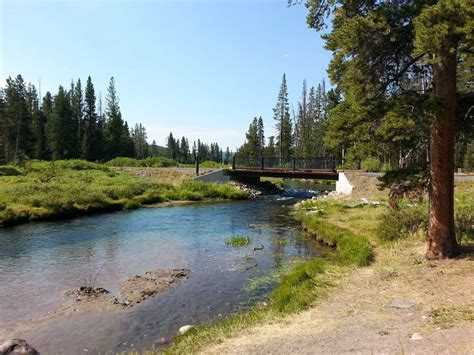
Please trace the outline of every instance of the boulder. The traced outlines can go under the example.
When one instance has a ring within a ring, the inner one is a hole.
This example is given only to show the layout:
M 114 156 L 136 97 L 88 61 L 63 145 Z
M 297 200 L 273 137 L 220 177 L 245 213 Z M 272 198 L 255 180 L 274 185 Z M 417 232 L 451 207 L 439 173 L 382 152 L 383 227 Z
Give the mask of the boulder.
M 40 353 L 30 345 L 23 339 L 11 339 L 4 342 L 0 345 L 0 355 L 39 355 Z

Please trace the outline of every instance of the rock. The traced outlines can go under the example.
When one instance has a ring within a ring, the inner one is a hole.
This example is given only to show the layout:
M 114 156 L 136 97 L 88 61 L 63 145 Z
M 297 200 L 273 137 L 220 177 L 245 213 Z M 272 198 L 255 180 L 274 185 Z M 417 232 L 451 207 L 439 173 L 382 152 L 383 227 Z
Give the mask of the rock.
M 19 355 L 21 354 L 26 355 L 39 355 L 40 353 L 26 342 L 24 339 L 11 339 L 4 342 L 0 345 L 0 355 Z
M 414 341 L 422 340 L 423 338 L 421 334 L 417 333 L 413 333 L 410 339 Z
M 262 245 L 258 246 L 254 246 L 253 249 L 254 251 L 263 250 L 264 248 L 264 246 Z
M 163 338 L 158 339 L 155 343 L 158 345 L 164 345 L 168 344 L 168 340 L 166 340 L 166 339 L 162 337 Z
M 388 304 L 387 307 L 389 307 L 401 309 L 406 309 L 414 307 L 416 304 L 413 302 L 405 300 L 394 300 Z
M 178 331 L 178 334 L 182 335 L 195 328 L 193 327 L 195 326 L 190 325 L 186 325 L 181 327 L 180 327 Z

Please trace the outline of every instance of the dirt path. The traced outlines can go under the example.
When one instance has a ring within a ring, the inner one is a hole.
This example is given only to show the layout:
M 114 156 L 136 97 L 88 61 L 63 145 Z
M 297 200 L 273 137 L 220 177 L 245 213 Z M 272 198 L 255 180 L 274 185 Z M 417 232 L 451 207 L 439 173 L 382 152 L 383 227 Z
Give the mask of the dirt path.
M 306 354 L 334 354 L 349 353 L 372 354 L 386 353 L 395 354 L 474 354 L 474 258 L 465 257 L 454 261 L 428 262 L 423 259 L 424 245 L 418 242 L 404 242 L 393 248 L 378 250 L 377 261 L 372 266 L 355 270 L 350 273 L 341 280 L 341 286 L 326 299 L 321 301 L 309 310 L 275 323 L 249 329 L 244 335 L 228 340 L 221 344 L 205 350 L 204 353 L 216 353 L 225 354 L 232 353 L 273 354 L 291 353 Z M 411 301 L 415 304 L 408 308 L 397 308 L 386 306 L 395 300 Z

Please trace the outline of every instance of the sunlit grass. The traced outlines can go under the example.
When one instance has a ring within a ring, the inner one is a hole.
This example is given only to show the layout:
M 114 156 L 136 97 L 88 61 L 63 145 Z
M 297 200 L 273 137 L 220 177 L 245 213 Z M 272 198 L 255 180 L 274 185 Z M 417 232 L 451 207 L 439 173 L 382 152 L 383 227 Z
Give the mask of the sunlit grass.
M 247 236 L 233 236 L 225 241 L 226 245 L 234 247 L 240 247 L 245 246 L 251 243 L 251 238 Z
M 167 201 L 179 201 L 186 200 L 191 201 L 237 199 L 247 198 L 247 194 L 230 185 L 220 184 L 209 184 L 201 182 L 186 181 L 178 185 L 174 185 L 166 181 L 162 183 L 141 178 L 125 173 L 111 170 L 104 165 L 77 160 L 50 162 L 31 162 L 23 167 L 0 167 L 0 224 L 8 225 L 33 220 L 41 220 L 70 217 L 82 214 L 104 211 L 110 211 L 124 209 L 135 209 L 142 205 Z

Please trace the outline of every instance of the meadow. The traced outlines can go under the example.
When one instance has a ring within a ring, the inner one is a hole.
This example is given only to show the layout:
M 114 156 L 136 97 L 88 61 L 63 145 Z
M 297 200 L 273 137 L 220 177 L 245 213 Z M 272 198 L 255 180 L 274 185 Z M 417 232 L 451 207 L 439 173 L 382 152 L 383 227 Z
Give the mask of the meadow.
M 247 198 L 247 194 L 230 185 L 193 182 L 189 177 L 176 184 L 174 174 L 165 175 L 161 178 L 150 179 L 138 177 L 126 172 L 114 170 L 106 165 L 79 160 L 65 160 L 52 162 L 32 161 L 21 167 L 13 166 L 0 166 L 0 225 L 8 225 L 37 220 L 44 220 L 74 217 L 78 215 L 126 209 L 134 209 L 149 204 L 171 201 L 232 200 Z

